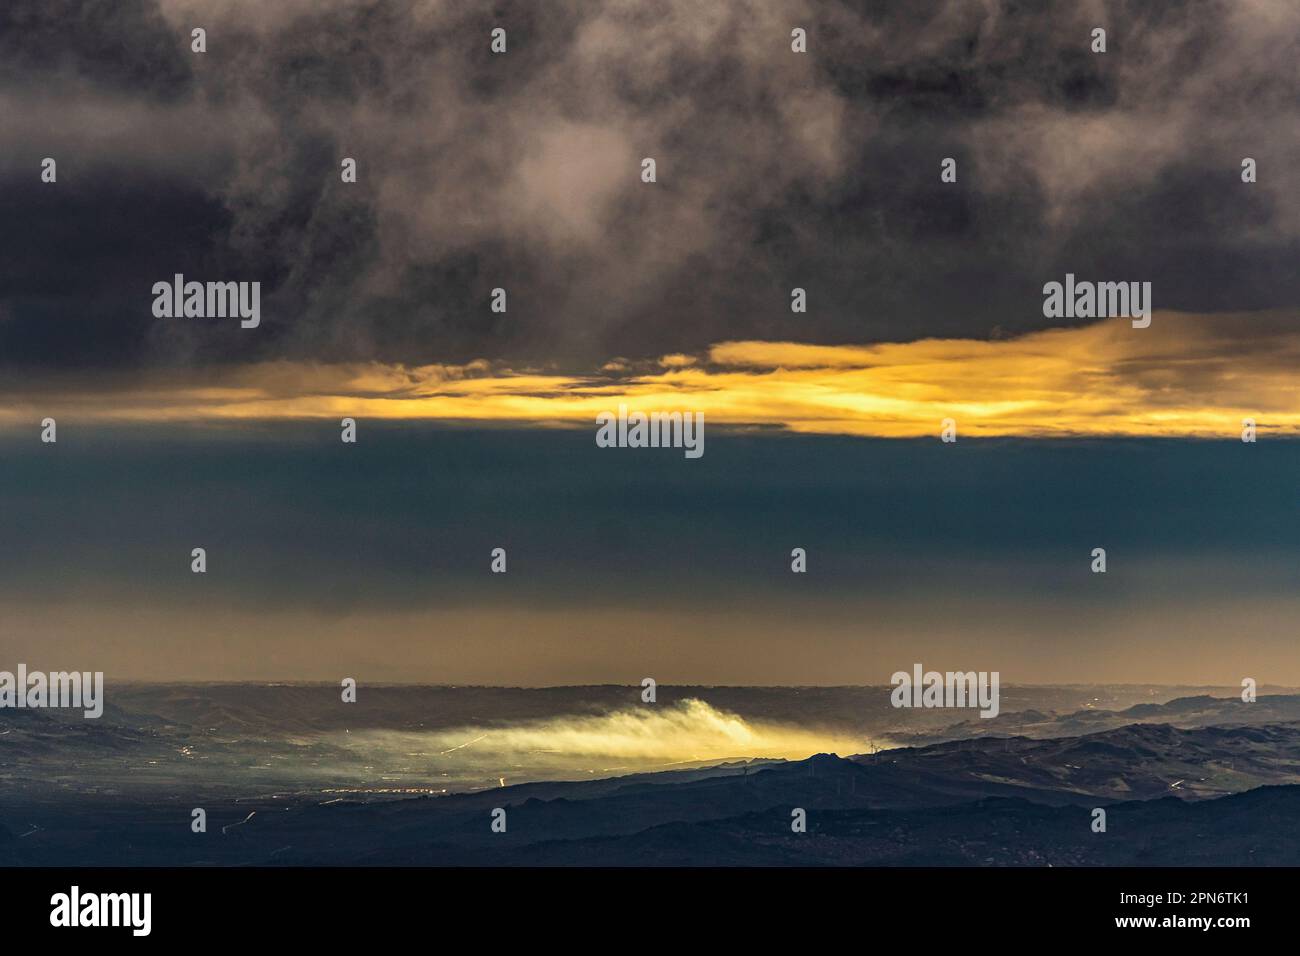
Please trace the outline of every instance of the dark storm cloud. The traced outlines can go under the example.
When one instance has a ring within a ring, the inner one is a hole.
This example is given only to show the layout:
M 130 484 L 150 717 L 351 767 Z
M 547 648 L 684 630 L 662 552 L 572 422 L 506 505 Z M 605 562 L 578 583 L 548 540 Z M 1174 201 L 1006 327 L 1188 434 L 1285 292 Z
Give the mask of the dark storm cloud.
M 0 13 L 0 361 L 11 365 L 168 364 L 278 357 L 418 363 L 489 358 L 583 369 L 615 355 L 639 358 L 746 338 L 849 342 L 1010 333 L 1042 327 L 1041 284 L 1064 274 L 1153 282 L 1158 308 L 1199 311 L 1300 305 L 1300 197 L 1292 162 L 1300 146 L 1296 62 L 1300 8 L 1285 0 L 1175 3 L 655 3 L 189 3 L 8 3 Z M 149 286 L 178 271 L 197 279 L 261 279 L 265 321 L 256 334 L 200 320 L 154 320 Z M 59 184 L 45 187 L 36 179 L 42 156 L 59 159 Z M 809 289 L 810 313 L 792 316 L 787 299 L 792 285 Z M 487 35 L 496 24 L 509 30 L 509 53 L 493 57 Z M 637 177 L 642 156 L 657 158 L 659 183 L 644 186 Z M 358 159 L 360 182 L 339 183 L 341 157 Z M 1240 183 L 1241 157 L 1259 160 L 1260 183 Z M 790 53 L 789 30 L 808 29 L 810 53 Z M 939 160 L 958 159 L 959 184 L 939 182 Z M 189 53 L 189 29 L 206 28 L 209 53 Z M 494 286 L 510 291 L 506 316 L 487 309 Z M 1088 52 L 1092 27 L 1107 28 L 1109 53 Z

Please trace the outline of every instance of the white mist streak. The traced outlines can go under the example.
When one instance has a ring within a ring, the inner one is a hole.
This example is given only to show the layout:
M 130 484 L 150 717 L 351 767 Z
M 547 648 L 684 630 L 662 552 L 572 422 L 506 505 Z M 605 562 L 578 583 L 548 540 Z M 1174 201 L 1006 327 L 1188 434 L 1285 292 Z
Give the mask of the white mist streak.
M 562 757 L 639 759 L 664 762 L 691 761 L 737 757 L 759 757 L 800 759 L 819 752 L 860 753 L 871 746 L 866 739 L 766 721 L 750 721 L 697 699 L 688 699 L 671 706 L 647 704 L 637 708 L 590 716 L 566 715 L 501 727 L 465 726 L 424 734 L 396 733 L 362 734 L 354 743 L 362 745 L 422 746 L 443 756 L 474 743 L 473 751 L 480 757 L 543 753 Z

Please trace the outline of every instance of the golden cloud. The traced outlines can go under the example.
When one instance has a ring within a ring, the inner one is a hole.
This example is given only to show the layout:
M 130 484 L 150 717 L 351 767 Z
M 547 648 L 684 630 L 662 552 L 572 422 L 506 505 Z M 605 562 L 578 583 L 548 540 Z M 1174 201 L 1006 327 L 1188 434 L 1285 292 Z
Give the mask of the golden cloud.
M 743 341 L 716 344 L 704 356 L 672 355 L 642 366 L 619 359 L 588 375 L 505 368 L 488 362 L 421 366 L 279 362 L 115 379 L 46 381 L 16 391 L 11 382 L 0 420 L 12 425 L 61 414 L 78 419 L 124 421 L 238 420 L 342 417 L 534 424 L 546 427 L 592 427 L 596 415 L 624 403 L 636 411 L 701 411 L 712 425 L 770 427 L 805 433 L 900 437 L 937 435 L 942 419 L 955 418 L 960 434 L 970 436 L 1087 436 L 1096 435 L 1237 436 L 1245 418 L 1255 419 L 1261 432 L 1300 433 L 1300 323 L 1295 315 L 1272 313 L 1200 315 L 1157 313 L 1149 329 L 1134 329 L 1124 318 L 998 340 L 948 339 L 866 345 L 817 345 L 787 342 Z

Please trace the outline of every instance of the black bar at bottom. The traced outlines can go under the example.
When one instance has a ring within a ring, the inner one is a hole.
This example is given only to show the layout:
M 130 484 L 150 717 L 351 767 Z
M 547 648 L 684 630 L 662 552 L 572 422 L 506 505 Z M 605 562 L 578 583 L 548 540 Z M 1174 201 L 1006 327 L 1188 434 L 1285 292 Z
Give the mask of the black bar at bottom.
M 602 940 L 586 933 L 631 934 L 620 938 L 667 941 L 679 933 L 722 941 L 762 940 L 776 927 L 800 932 L 839 931 L 870 934 L 874 941 L 1012 934 L 1032 930 L 1070 939 L 1104 936 L 1184 940 L 1196 935 L 1227 944 L 1257 930 L 1285 931 L 1294 919 L 1289 911 L 1297 870 L 1230 868 L 1118 869 L 522 869 L 18 869 L 0 871 L 6 941 L 43 936 L 182 942 L 319 942 L 340 945 L 421 939 L 452 946 L 451 932 L 470 931 L 470 941 Z M 74 885 L 78 902 L 90 921 L 118 919 L 119 927 L 53 926 L 51 921 L 82 922 L 71 917 Z M 149 894 L 148 937 L 135 934 L 143 922 L 143 897 L 104 899 L 103 894 Z

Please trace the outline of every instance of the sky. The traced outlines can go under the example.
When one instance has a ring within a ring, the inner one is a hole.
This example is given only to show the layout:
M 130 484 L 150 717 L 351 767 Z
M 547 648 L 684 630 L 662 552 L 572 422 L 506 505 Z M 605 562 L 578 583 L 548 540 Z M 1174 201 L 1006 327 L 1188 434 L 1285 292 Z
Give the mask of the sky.
M 359 0 L 9 2 L 0 11 L 0 617 L 0 656 L 148 678 L 334 679 L 347 667 L 379 680 L 537 684 L 664 679 L 708 683 L 880 683 L 914 661 L 1002 672 L 1009 681 L 1300 682 L 1300 659 L 1286 647 L 1294 628 L 1300 343 L 1299 8 L 1288 0 L 1216 2 L 724 2 L 372 3 Z M 705 414 L 706 454 L 595 447 L 595 417 L 618 407 Z M 189 280 L 260 282 L 261 322 L 154 315 L 152 286 L 179 273 Z M 1044 284 L 1080 280 L 1152 283 L 1152 320 L 1044 317 Z M 188 570 L 194 546 L 211 552 L 206 576 Z M 809 549 L 809 573 L 789 572 L 794 546 Z M 490 574 L 487 554 L 508 549 L 509 572 Z M 1105 575 L 1088 570 L 1094 546 L 1112 555 Z M 338 441 L 342 417 L 359 422 L 355 446 Z M 39 441 L 45 418 L 58 421 L 58 443 Z M 506 53 L 491 52 L 492 28 L 506 29 Z M 943 420 L 956 422 L 958 442 L 938 441 Z M 791 50 L 792 29 L 807 31 L 807 53 Z M 791 289 L 806 291 L 807 311 L 791 311 Z M 206 30 L 206 53 L 191 51 L 193 28 Z
M 1300 442 L 1147 438 L 933 440 L 710 432 L 703 457 L 690 461 L 675 450 L 597 448 L 588 430 L 448 427 L 438 423 L 362 422 L 356 445 L 340 443 L 335 423 L 299 421 L 233 425 L 141 425 L 62 431 L 54 446 L 16 435 L 2 440 L 0 529 L 0 656 L 47 669 L 104 669 L 106 678 L 407 681 L 523 685 L 579 683 L 884 684 L 910 666 L 1001 672 L 1003 681 L 1239 684 L 1241 678 L 1300 686 L 1300 660 L 1294 651 L 1300 524 L 1294 501 Z M 191 573 L 192 548 L 206 548 L 207 573 Z M 807 552 L 807 573 L 790 572 L 796 547 Z M 489 570 L 495 548 L 506 549 L 506 573 Z M 1097 547 L 1107 549 L 1107 573 L 1091 572 Z

